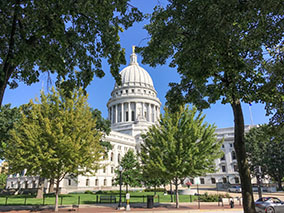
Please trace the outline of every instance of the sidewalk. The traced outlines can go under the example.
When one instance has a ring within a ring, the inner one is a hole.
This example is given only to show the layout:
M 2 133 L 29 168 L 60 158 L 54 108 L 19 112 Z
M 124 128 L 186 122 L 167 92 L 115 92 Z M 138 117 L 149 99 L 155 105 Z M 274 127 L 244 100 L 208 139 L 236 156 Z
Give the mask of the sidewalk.
M 155 204 L 153 208 L 147 208 L 146 204 L 130 204 L 131 211 L 121 210 L 116 210 L 117 204 L 92 205 L 80 205 L 78 209 L 77 206 L 63 206 L 59 208 L 59 212 L 63 212 L 78 211 L 84 213 L 84 212 L 88 213 L 113 212 L 120 213 L 124 212 L 153 213 L 161 212 L 176 213 L 194 213 L 203 212 L 214 213 L 221 212 L 226 213 L 224 212 L 235 213 L 242 213 L 243 211 L 242 206 L 238 205 L 235 205 L 235 208 L 231 209 L 229 205 L 219 206 L 218 207 L 218 203 L 212 202 L 214 203 L 209 203 L 201 202 L 199 210 L 197 201 L 192 203 L 181 203 L 179 209 L 176 209 L 174 203 L 165 203 Z M 19 213 L 36 212 L 52 212 L 53 206 L 48 206 L 40 207 L 38 211 L 31 206 L 0 206 L 0 212 Z

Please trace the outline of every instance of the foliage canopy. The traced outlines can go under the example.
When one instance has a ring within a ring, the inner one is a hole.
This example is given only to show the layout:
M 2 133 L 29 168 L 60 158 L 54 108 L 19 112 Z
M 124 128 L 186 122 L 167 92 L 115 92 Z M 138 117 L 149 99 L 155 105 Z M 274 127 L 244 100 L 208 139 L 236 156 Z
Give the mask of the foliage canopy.
M 205 123 L 204 120 L 205 116 L 202 116 L 202 113 L 197 113 L 196 107 L 191 110 L 187 107 L 180 107 L 180 109 L 174 113 L 170 113 L 167 108 L 158 125 L 152 126 L 146 134 L 142 135 L 144 142 L 141 147 L 141 152 L 140 154 L 143 172 L 154 178 L 163 178 L 166 180 L 174 181 L 176 188 L 176 192 L 178 195 L 177 188 L 179 184 L 181 184 L 186 177 L 194 177 L 204 175 L 207 173 L 214 172 L 216 168 L 214 160 L 220 157 L 222 153 L 221 148 L 222 141 L 218 141 L 215 132 L 216 126 Z M 178 197 L 177 199 L 177 209 L 178 207 Z

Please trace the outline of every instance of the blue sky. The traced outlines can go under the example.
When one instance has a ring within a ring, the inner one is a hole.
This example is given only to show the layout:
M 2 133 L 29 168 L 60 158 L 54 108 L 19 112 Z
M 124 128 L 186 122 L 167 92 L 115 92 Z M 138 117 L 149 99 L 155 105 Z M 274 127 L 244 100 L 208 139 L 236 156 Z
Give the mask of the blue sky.
M 104 60 L 103 68 L 106 74 L 102 79 L 95 78 L 87 88 L 89 96 L 89 103 L 92 108 L 96 108 L 100 110 L 105 118 L 107 117 L 107 109 L 106 105 L 114 86 L 115 82 L 109 71 L 109 66 Z M 153 68 L 146 65 L 141 64 L 141 56 L 138 55 L 138 61 L 141 66 L 148 71 L 153 80 L 155 88 L 158 93 L 158 96 L 164 107 L 165 101 L 165 95 L 169 88 L 168 84 L 171 82 L 179 82 L 179 76 L 175 69 L 170 68 L 166 65 Z M 40 77 L 40 82 L 31 86 L 27 86 L 19 82 L 19 87 L 13 90 L 7 89 L 4 96 L 3 104 L 11 103 L 14 107 L 29 102 L 29 100 L 39 96 L 41 87 L 42 88 L 46 89 L 47 81 L 47 75 L 43 73 Z M 137 23 L 132 27 L 120 34 L 121 42 L 122 47 L 126 49 L 126 56 L 127 64 L 129 63 L 129 59 L 132 49 L 132 45 L 141 46 L 146 45 L 149 36 L 143 26 L 149 21 L 147 20 L 140 23 Z M 234 125 L 233 121 L 233 113 L 230 105 L 224 105 L 219 102 L 211 106 L 211 108 L 204 110 L 204 114 L 206 114 L 206 121 L 209 123 L 215 123 L 218 128 L 231 127 Z M 253 124 L 260 124 L 267 123 L 269 118 L 265 116 L 264 104 L 255 104 L 253 103 L 251 107 Z M 132 1 L 132 5 L 137 7 L 145 13 L 150 13 L 158 2 L 163 5 L 165 1 L 141 0 Z M 245 121 L 245 124 L 251 124 L 250 113 L 248 104 L 242 104 Z M 128 65 L 123 65 L 121 69 Z

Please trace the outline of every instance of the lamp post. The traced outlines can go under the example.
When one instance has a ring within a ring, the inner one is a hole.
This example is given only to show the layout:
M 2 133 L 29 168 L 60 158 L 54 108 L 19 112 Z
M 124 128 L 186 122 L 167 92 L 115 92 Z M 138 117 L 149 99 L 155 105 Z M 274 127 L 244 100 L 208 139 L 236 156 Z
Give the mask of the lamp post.
M 120 176 L 119 180 L 120 190 L 119 202 L 118 207 L 117 209 L 121 209 L 122 205 L 121 200 L 121 195 L 122 181 L 122 170 L 123 170 L 122 166 L 119 166 L 119 172 Z

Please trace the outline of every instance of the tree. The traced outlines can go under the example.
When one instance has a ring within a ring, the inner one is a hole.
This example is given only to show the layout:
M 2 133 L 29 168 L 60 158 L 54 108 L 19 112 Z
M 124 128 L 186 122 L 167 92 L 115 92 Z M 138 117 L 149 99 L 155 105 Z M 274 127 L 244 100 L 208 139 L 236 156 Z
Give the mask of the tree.
M 42 178 L 51 179 L 55 180 L 56 190 L 55 188 L 56 198 L 55 210 L 58 211 L 58 200 L 59 186 L 60 182 L 66 175 L 71 174 L 75 176 L 82 174 L 92 174 L 100 167 L 99 163 L 103 152 L 100 142 L 101 134 L 96 128 L 96 121 L 93 117 L 90 108 L 87 103 L 87 96 L 84 95 L 82 89 L 73 91 L 70 98 L 66 97 L 62 89 L 55 90 L 53 87 L 51 91 L 47 96 L 41 91 L 40 100 L 35 103 L 31 100 L 29 104 L 29 111 L 24 113 L 21 107 L 21 124 L 16 124 L 15 127 L 11 132 L 11 137 L 7 143 L 5 151 L 5 159 L 7 160 L 11 172 L 18 172 L 26 169 L 26 175 L 38 175 Z
M 120 165 L 123 169 L 122 174 L 122 184 L 126 186 L 126 192 L 128 192 L 128 188 L 129 186 L 132 187 L 141 186 L 141 173 L 139 163 L 137 159 L 137 157 L 134 153 L 133 150 L 130 149 L 123 157 L 121 160 Z M 115 184 L 119 184 L 120 173 L 118 167 L 115 171 L 116 175 Z
M 6 185 L 7 175 L 8 174 L 2 173 L 0 175 L 0 189 L 4 189 Z
M 214 125 L 210 125 L 204 122 L 205 116 L 202 116 L 202 113 L 198 113 L 196 107 L 191 110 L 187 107 L 180 107 L 180 109 L 174 113 L 170 113 L 167 108 L 158 125 L 152 126 L 147 133 L 142 136 L 144 143 L 142 144 L 140 156 L 143 170 L 152 177 L 164 178 L 166 180 L 171 180 L 174 182 L 176 194 L 176 207 L 179 208 L 178 185 L 183 183 L 183 180 L 187 177 L 193 177 L 203 175 L 209 172 L 215 171 L 215 165 L 214 160 L 221 156 L 221 147 L 222 141 L 218 141 L 215 132 L 216 127 Z
M 164 8 L 160 6 L 156 7 L 146 28 L 150 36 L 150 40 L 145 48 L 142 48 L 143 62 L 154 66 L 158 64 L 165 64 L 170 57 L 170 67 L 176 67 L 181 79 L 180 83 L 170 83 L 171 88 L 167 95 L 168 104 L 173 111 L 177 108 L 177 103 L 192 103 L 200 109 L 206 108 L 220 100 L 224 104 L 230 104 L 234 117 L 234 146 L 237 158 L 242 187 L 243 207 L 245 212 L 255 212 L 249 167 L 246 155 L 244 137 L 244 121 L 241 103 L 264 102 L 268 100 L 267 96 L 273 96 L 277 83 L 270 84 L 270 88 L 266 85 L 269 80 L 268 60 L 274 55 L 265 49 L 273 49 L 283 41 L 283 16 L 284 6 L 281 1 L 259 1 L 211 0 L 203 1 L 193 0 L 189 1 L 183 0 L 173 0 Z M 272 72 L 279 77 L 279 72 Z M 268 57 L 263 57 L 266 52 Z
M 273 178 L 278 184 L 279 190 L 283 190 L 282 184 L 282 180 L 284 177 L 284 155 L 283 151 L 284 147 L 284 142 L 283 138 L 284 134 L 284 128 L 279 126 L 275 127 L 268 125 L 261 125 L 263 126 L 252 128 L 245 136 L 246 146 L 247 150 L 251 150 L 247 154 L 251 167 L 252 171 L 258 171 L 258 167 L 260 166 L 262 175 L 267 175 Z
M 116 1 L 116 0 L 93 1 L 89 0 L 83 1 L 68 0 L 56 1 L 37 1 L 3 0 L 0 4 L 0 17 L 1 21 L 0 26 L 0 107 L 2 104 L 3 97 L 7 84 L 12 88 L 17 87 L 17 82 L 21 81 L 29 85 L 39 81 L 39 76 L 41 72 L 47 72 L 49 77 L 52 73 L 57 73 L 57 83 L 58 87 L 62 78 L 66 78 L 61 86 L 71 91 L 75 86 L 86 88 L 96 74 L 97 77 L 103 77 L 104 73 L 102 69 L 102 58 L 107 58 L 110 65 L 110 71 L 119 83 L 120 78 L 118 73 L 120 64 L 125 64 L 124 49 L 121 49 L 119 42 L 119 33 L 131 26 L 135 21 L 141 21 L 142 15 L 140 11 L 129 3 L 129 0 Z M 74 68 L 80 70 L 75 72 Z
M 8 105 L 1 106 L 0 109 L 0 159 L 3 159 L 3 147 L 5 147 L 5 144 L 6 142 L 10 137 L 9 131 L 14 128 L 15 123 L 20 121 L 20 116 L 19 109 L 15 107 L 13 108 L 12 109 L 10 104 L 6 104 Z

